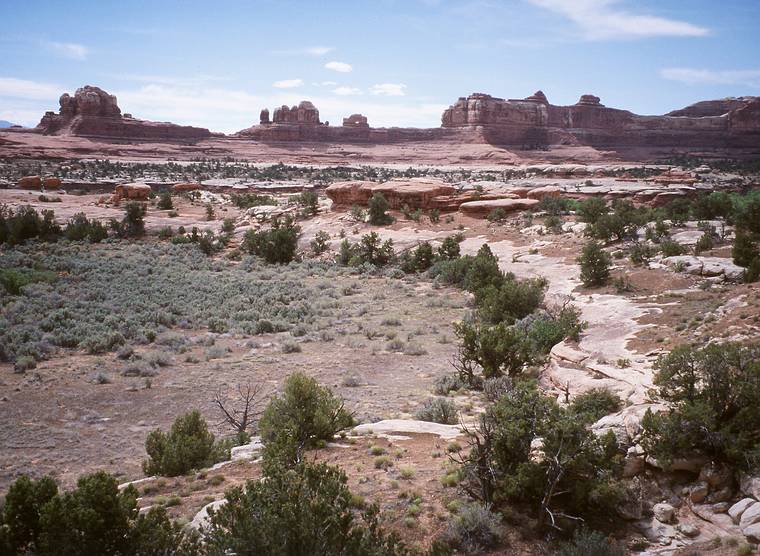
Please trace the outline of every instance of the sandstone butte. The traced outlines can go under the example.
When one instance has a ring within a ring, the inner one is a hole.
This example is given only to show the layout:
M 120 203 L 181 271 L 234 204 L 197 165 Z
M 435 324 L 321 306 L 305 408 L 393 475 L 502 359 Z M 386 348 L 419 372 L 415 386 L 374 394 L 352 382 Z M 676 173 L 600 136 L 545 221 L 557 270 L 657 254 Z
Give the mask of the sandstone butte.
M 319 111 L 311 102 L 304 101 L 296 106 L 275 108 L 271 117 L 268 109 L 261 110 L 259 123 L 230 136 L 215 134 L 203 128 L 140 120 L 121 112 L 115 97 L 96 87 L 84 86 L 73 95 L 61 95 L 59 112 L 46 112 L 34 132 L 50 135 L 65 135 L 158 142 L 165 141 L 190 142 L 216 138 L 267 143 L 307 142 L 374 144 L 420 142 L 451 144 L 483 143 L 538 151 L 555 145 L 592 147 L 597 149 L 634 148 L 741 149 L 760 150 L 760 97 L 744 97 L 705 101 L 659 116 L 643 116 L 624 110 L 604 106 L 598 96 L 583 94 L 575 105 L 553 106 L 541 90 L 523 99 L 503 99 L 480 93 L 460 98 L 442 113 L 442 126 L 434 128 L 372 128 L 364 115 L 353 114 L 343 119 L 342 125 L 334 126 L 321 121 Z M 10 129 L 3 133 L 26 132 L 30 130 Z
M 45 113 L 36 129 L 43 134 L 54 135 L 68 135 L 120 139 L 133 139 L 151 141 L 195 141 L 211 137 L 211 132 L 207 129 L 189 126 L 182 126 L 170 123 L 145 121 L 133 118 L 130 114 L 122 114 L 115 96 L 111 95 L 99 88 L 90 85 L 77 89 L 73 97 L 65 92 L 59 99 L 60 109 L 58 113 L 50 111 Z

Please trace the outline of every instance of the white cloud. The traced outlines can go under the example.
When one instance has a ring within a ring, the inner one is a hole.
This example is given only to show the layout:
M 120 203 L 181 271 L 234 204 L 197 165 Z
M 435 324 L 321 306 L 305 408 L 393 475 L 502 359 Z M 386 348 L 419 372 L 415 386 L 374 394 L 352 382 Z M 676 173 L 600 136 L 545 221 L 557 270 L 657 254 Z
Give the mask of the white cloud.
M 58 85 L 46 83 L 13 78 L 0 78 L 0 97 L 8 97 L 24 99 L 51 100 L 57 99 L 63 92 L 63 88 Z
M 276 88 L 282 89 L 295 88 L 302 86 L 304 83 L 302 79 L 298 78 L 296 79 L 290 79 L 282 80 L 274 82 L 272 86 Z
M 717 71 L 704 69 L 684 68 L 665 68 L 659 71 L 661 76 L 665 79 L 679 82 L 691 85 L 699 85 L 703 84 L 714 85 L 737 85 L 755 88 L 760 88 L 760 70 L 725 70 Z
M 290 49 L 274 50 L 273 54 L 290 55 L 305 55 L 317 57 L 323 56 L 335 50 L 335 47 L 327 46 L 309 46 L 309 47 Z
M 74 43 L 45 42 L 44 45 L 51 50 L 60 56 L 71 59 L 83 61 L 89 56 L 89 49 L 83 45 Z
M 337 85 L 338 85 L 338 83 L 334 81 L 324 81 L 320 82 L 314 82 L 313 84 L 314 86 L 323 87 L 333 87 Z
M 582 30 L 585 37 L 591 40 L 666 36 L 679 37 L 696 37 L 708 35 L 709 29 L 683 21 L 650 15 L 632 13 L 619 6 L 621 0 L 526 0 L 535 5 L 565 16 L 577 24 Z
M 370 89 L 371 94 L 375 95 L 396 96 L 404 96 L 405 94 L 406 85 L 404 84 L 382 83 L 384 84 L 379 84 L 373 85 Z
M 332 90 L 333 93 L 340 96 L 352 96 L 361 95 L 362 93 L 361 89 L 353 87 L 342 86 L 336 88 Z
M 332 61 L 325 64 L 324 67 L 331 70 L 342 73 L 347 73 L 351 72 L 353 68 L 350 64 L 342 62 L 336 61 Z

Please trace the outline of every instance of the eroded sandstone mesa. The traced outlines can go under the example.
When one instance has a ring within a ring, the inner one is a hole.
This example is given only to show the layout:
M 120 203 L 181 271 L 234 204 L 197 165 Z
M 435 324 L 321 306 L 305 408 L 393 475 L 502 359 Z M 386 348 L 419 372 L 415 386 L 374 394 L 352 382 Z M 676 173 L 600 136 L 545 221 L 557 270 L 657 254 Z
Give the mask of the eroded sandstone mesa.
M 125 139 L 176 141 L 194 141 L 210 137 L 211 133 L 208 129 L 189 126 L 182 126 L 165 122 L 154 122 L 136 119 L 129 114 L 122 115 L 116 97 L 97 87 L 87 85 L 78 89 L 73 96 L 65 92 L 59 99 L 60 109 L 58 113 L 50 111 L 44 115 L 36 129 L 44 134 L 53 135 L 70 135 Z
M 760 148 L 760 97 L 745 97 L 703 102 L 660 116 L 641 116 L 628 111 L 603 106 L 599 97 L 591 94 L 583 94 L 575 105 L 567 106 L 551 105 L 541 90 L 526 98 L 507 100 L 480 93 L 461 98 L 442 114 L 442 127 L 452 129 L 477 128 L 489 143 L 520 146 L 527 148 L 540 148 L 558 144 L 590 146 L 600 148 L 633 147 L 655 147 Z

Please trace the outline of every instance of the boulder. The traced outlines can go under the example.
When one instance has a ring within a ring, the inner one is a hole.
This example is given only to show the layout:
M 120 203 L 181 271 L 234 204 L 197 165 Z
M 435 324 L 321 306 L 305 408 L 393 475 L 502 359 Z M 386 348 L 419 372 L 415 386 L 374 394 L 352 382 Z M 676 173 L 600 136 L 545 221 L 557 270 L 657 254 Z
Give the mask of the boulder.
M 721 489 L 733 486 L 733 473 L 727 466 L 710 463 L 702 468 L 699 475 L 699 480 L 704 481 L 713 489 Z
M 760 543 L 760 523 L 756 523 L 749 526 L 743 529 L 742 528 L 742 533 L 746 536 L 749 541 L 753 543 Z
M 535 207 L 540 202 L 535 199 L 497 199 L 493 200 L 470 201 L 461 204 L 459 208 L 460 212 L 470 216 L 479 217 L 487 216 L 491 211 L 500 208 L 508 213 L 517 211 L 528 210 Z
M 695 524 L 688 523 L 677 524 L 676 529 L 680 532 L 685 536 L 689 538 L 694 538 L 700 535 L 700 530 Z
M 756 499 L 760 500 L 760 477 L 756 476 L 752 476 L 742 473 L 740 476 L 740 491 L 747 496 L 750 496 Z
M 118 203 L 123 199 L 139 201 L 143 201 L 147 200 L 152 190 L 149 184 L 141 183 L 129 183 L 127 184 L 121 184 L 116 186 L 112 200 L 114 203 Z
M 675 514 L 675 509 L 672 505 L 665 503 L 659 503 L 654 505 L 652 509 L 654 517 L 659 521 L 663 523 L 669 523 L 672 521 Z
M 177 193 L 192 191 L 194 191 L 202 189 L 202 185 L 197 183 L 185 182 L 177 183 L 172 186 L 172 192 Z
M 691 487 L 689 491 L 689 497 L 692 502 L 698 504 L 703 502 L 707 497 L 709 493 L 709 485 L 705 482 L 699 482 Z
M 18 188 L 22 189 L 33 190 L 41 189 L 42 185 L 42 181 L 40 176 L 32 175 L 34 176 L 26 176 L 19 179 L 18 184 Z
M 49 190 L 55 190 L 59 189 L 61 185 L 61 180 L 58 178 L 49 176 L 44 178 L 43 183 L 44 189 Z
M 743 514 L 749 507 L 757 502 L 755 499 L 747 497 L 737 502 L 729 508 L 728 513 L 731 518 L 734 522 L 738 524 Z
M 204 506 L 196 514 L 189 524 L 190 527 L 196 530 L 199 530 L 206 527 L 210 518 L 209 514 L 209 510 L 214 509 L 214 510 L 222 506 L 227 503 L 227 499 L 221 499 L 212 502 Z
M 750 504 L 741 515 L 739 522 L 739 527 L 743 530 L 753 524 L 760 523 L 760 502 L 755 502 L 754 504 Z
M 551 198 L 556 198 L 560 197 L 563 191 L 560 187 L 556 186 L 545 186 L 533 189 L 532 189 L 527 192 L 527 199 L 534 199 L 541 200 L 548 197 Z

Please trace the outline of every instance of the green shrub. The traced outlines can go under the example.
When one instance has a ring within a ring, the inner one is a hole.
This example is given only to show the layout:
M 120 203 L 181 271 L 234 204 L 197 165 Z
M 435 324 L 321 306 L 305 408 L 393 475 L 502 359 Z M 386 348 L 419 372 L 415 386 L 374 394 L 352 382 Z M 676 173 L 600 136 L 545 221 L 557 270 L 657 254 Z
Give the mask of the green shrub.
M 679 346 L 657 361 L 654 383 L 661 399 L 669 403 L 670 411 L 656 414 L 648 412 L 643 419 L 644 434 L 642 443 L 649 453 L 666 465 L 676 458 L 702 455 L 747 470 L 759 469 L 760 465 L 760 441 L 756 433 L 760 428 L 760 414 L 757 410 L 760 400 L 760 346 L 727 343 L 720 345 L 714 344 L 703 347 Z
M 263 413 L 259 425 L 262 438 L 267 445 L 271 444 L 273 450 L 284 449 L 284 457 L 298 456 L 303 449 L 313 447 L 320 441 L 329 441 L 339 432 L 353 425 L 355 420 L 345 408 L 341 399 L 333 395 L 329 389 L 320 385 L 312 378 L 300 373 L 293 373 L 285 381 L 282 394 L 273 398 Z
M 448 374 L 440 377 L 435 381 L 433 389 L 434 393 L 441 396 L 447 396 L 451 391 L 456 391 L 464 387 L 465 385 L 457 374 Z
M 17 207 L 15 211 L 5 205 L 0 205 L 0 245 L 6 243 L 12 246 L 24 243 L 27 239 L 39 239 L 45 241 L 56 241 L 61 234 L 61 228 L 55 223 L 53 210 L 42 210 L 41 215 L 32 207 L 28 205 Z
M 404 272 L 408 273 L 423 272 L 427 270 L 432 266 L 435 257 L 432 246 L 429 242 L 421 242 L 413 252 L 407 251 L 404 252 L 404 257 L 401 262 L 401 268 Z
M 355 500 L 346 485 L 346 476 L 339 468 L 320 463 L 301 463 L 291 468 L 265 466 L 264 481 L 250 481 L 243 487 L 234 487 L 226 492 L 227 503 L 211 513 L 209 526 L 205 532 L 205 541 L 211 554 L 316 554 L 328 556 L 361 556 L 368 554 L 379 556 L 407 555 L 407 550 L 393 537 L 385 535 L 378 523 L 376 506 L 371 507 L 357 518 L 354 508 Z
M 235 220 L 232 218 L 224 218 L 221 228 L 221 231 L 223 234 L 230 235 L 234 232 L 235 228 Z
M 666 257 L 677 256 L 685 254 L 687 251 L 686 247 L 676 241 L 672 240 L 665 240 L 661 242 L 660 246 L 663 256 Z
M 578 203 L 577 209 L 577 213 L 581 221 L 591 225 L 595 225 L 600 217 L 608 213 L 608 208 L 605 201 L 599 197 L 592 197 Z
M 294 260 L 300 228 L 288 216 L 284 220 L 273 219 L 272 226 L 269 230 L 250 230 L 245 234 L 242 247 L 246 251 L 260 257 L 270 264 L 287 264 Z
M 250 193 L 245 193 L 243 194 L 231 194 L 231 200 L 235 206 L 242 209 L 246 209 L 258 206 L 271 205 L 273 206 L 278 204 L 276 200 L 272 197 L 267 195 L 262 195 Z
M 415 418 L 422 421 L 427 421 L 444 424 L 456 424 L 458 420 L 458 415 L 455 404 L 448 399 L 447 398 L 431 398 L 425 401 L 415 414 Z
M 316 233 L 316 234 L 310 245 L 312 252 L 316 257 L 327 251 L 329 248 L 330 235 L 326 232 L 321 230 Z
M 617 441 L 611 432 L 599 438 L 571 410 L 560 407 L 554 398 L 544 395 L 532 381 L 517 381 L 511 392 L 489 407 L 480 418 L 477 430 L 469 431 L 471 449 L 465 457 L 462 470 L 465 490 L 486 503 L 522 502 L 532 509 L 541 529 L 553 524 L 561 529 L 581 518 L 587 521 L 607 518 L 621 499 L 622 493 L 615 479 L 618 457 Z M 538 450 L 552 457 L 535 457 Z M 572 521 L 560 518 L 561 514 L 573 517 Z M 540 438 L 540 449 L 534 443 Z
M 447 545 L 462 551 L 466 554 L 475 554 L 496 547 L 501 543 L 504 532 L 500 515 L 493 513 L 488 505 L 473 503 L 462 507 L 449 523 L 446 529 L 441 536 L 441 540 Z
M 483 392 L 487 400 L 491 402 L 495 402 L 505 395 L 512 391 L 514 387 L 514 383 L 511 377 L 505 376 L 501 376 L 499 377 L 490 378 L 483 381 Z
M 206 423 L 199 411 L 195 410 L 177 418 L 167 434 L 156 428 L 147 437 L 145 446 L 149 459 L 143 463 L 144 472 L 149 475 L 177 476 L 185 474 L 191 470 L 205 467 L 214 464 L 217 455 L 214 444 L 214 435 L 208 431 Z
M 630 249 L 630 260 L 636 265 L 643 265 L 648 266 L 649 262 L 656 254 L 656 249 L 645 243 L 635 242 Z
M 30 284 L 41 282 L 51 283 L 57 280 L 58 277 L 55 272 L 47 270 L 37 270 L 21 268 L 4 268 L 0 270 L 0 283 L 8 294 L 13 295 L 20 295 L 22 288 Z
M 560 544 L 557 556 L 625 556 L 626 552 L 625 549 L 613 540 L 598 532 L 585 529 L 580 529 L 575 532 L 572 540 Z
M 611 259 L 608 253 L 595 241 L 585 243 L 581 255 L 578 259 L 581 269 L 580 277 L 584 286 L 588 287 L 603 286 L 608 282 L 610 274 Z
M 495 222 L 500 223 L 506 220 L 506 212 L 502 207 L 498 207 L 491 210 L 486 217 L 489 222 Z
M 512 275 L 508 275 L 499 285 L 488 285 L 475 290 L 475 303 L 478 309 L 478 316 L 484 323 L 493 324 L 505 323 L 510 324 L 529 315 L 539 307 L 543 301 L 545 292 L 548 285 L 547 281 L 542 278 L 522 280 L 516 280 Z
M 444 239 L 439 247 L 437 255 L 439 260 L 449 260 L 458 259 L 460 256 L 460 244 L 464 237 L 460 234 L 448 236 Z
M 461 342 L 459 352 L 455 360 L 455 366 L 463 382 L 474 388 L 480 388 L 484 379 L 499 377 L 504 375 L 513 376 L 520 374 L 526 367 L 536 361 L 534 347 L 523 330 L 503 322 L 493 326 L 471 324 L 465 321 L 455 324 L 455 332 Z
M 595 422 L 606 415 L 617 412 L 621 408 L 622 402 L 618 396 L 606 388 L 593 388 L 575 397 L 569 407 L 570 410 L 581 418 L 589 422 Z
M 0 536 L 0 549 L 5 554 L 37 554 L 41 556 L 86 556 L 94 554 L 181 554 L 185 556 L 197 556 L 201 554 L 198 536 L 193 532 L 184 532 L 180 526 L 171 522 L 163 508 L 152 507 L 146 514 L 138 514 L 137 490 L 132 485 L 119 491 L 115 477 L 101 471 L 80 477 L 76 489 L 70 492 L 59 492 L 56 483 L 48 477 L 35 481 L 23 476 L 11 485 L 2 512 L 2 532 Z
M 385 266 L 393 262 L 395 258 L 392 239 L 381 243 L 380 236 L 375 232 L 371 232 L 362 236 L 361 240 L 358 243 L 351 245 L 346 238 L 341 242 L 339 254 L 337 258 L 339 264 L 352 266 L 356 267 L 364 264 L 368 264 L 379 267 Z
M 379 192 L 375 192 L 368 202 L 369 223 L 373 225 L 383 225 L 390 224 L 394 219 L 386 213 L 389 208 L 389 205 L 383 194 Z
M 119 236 L 127 238 L 143 236 L 144 232 L 144 219 L 146 212 L 146 208 L 145 204 L 136 201 L 132 201 L 125 204 L 125 214 L 121 222 L 114 225 Z
M 157 208 L 161 210 L 171 210 L 175 207 L 173 205 L 171 192 L 166 191 L 160 194 L 159 200 L 157 204 Z
M 302 215 L 306 217 L 317 215 L 319 209 L 317 192 L 311 191 L 304 191 L 297 196 L 296 201 L 302 209 Z

